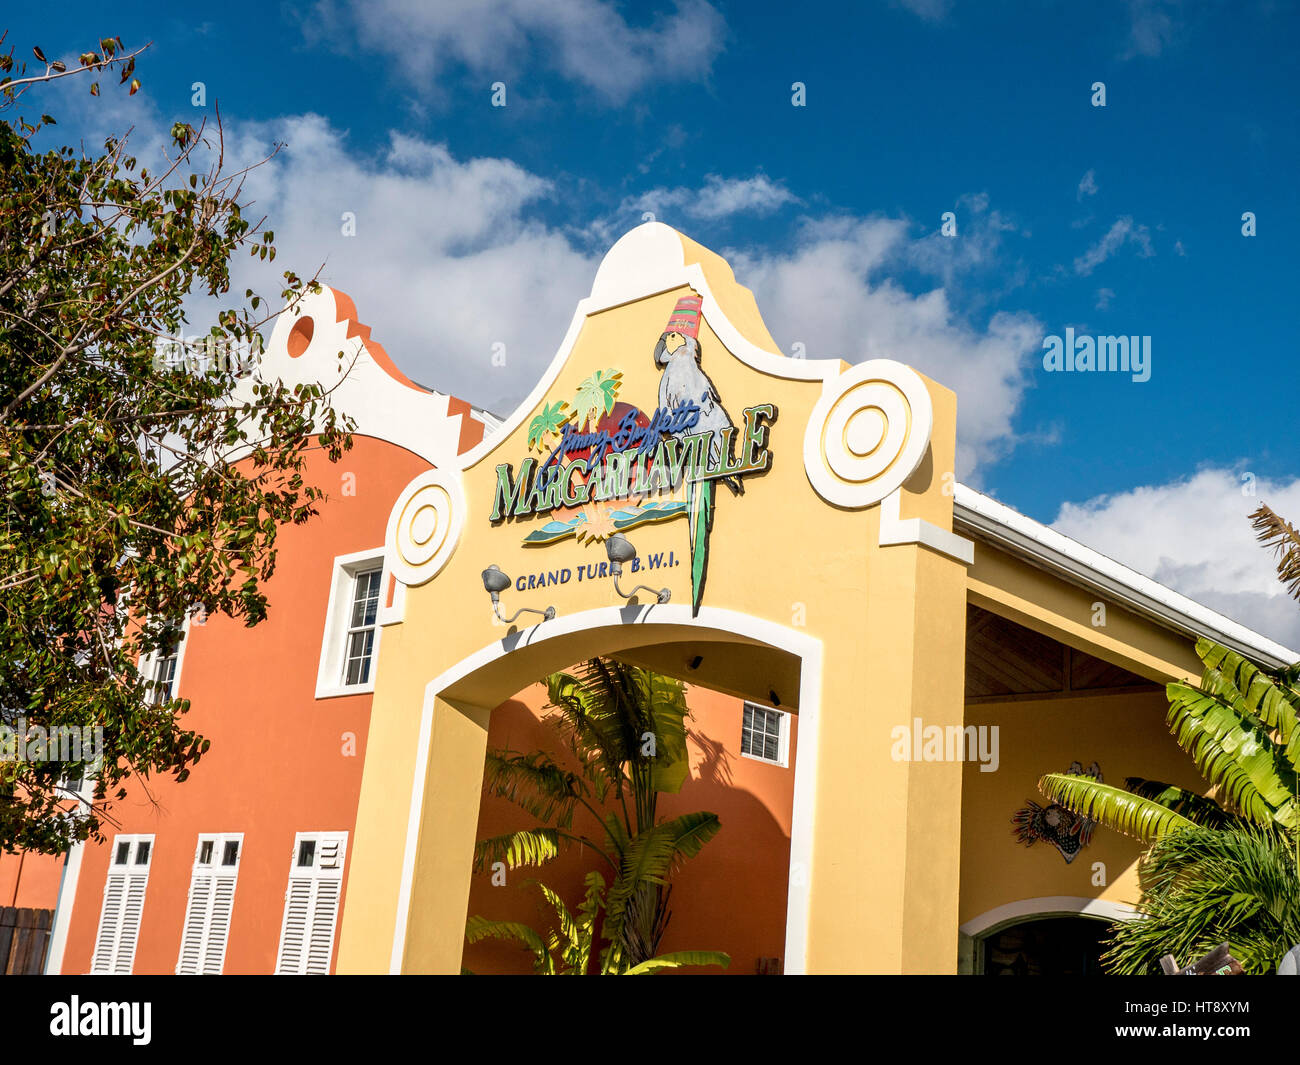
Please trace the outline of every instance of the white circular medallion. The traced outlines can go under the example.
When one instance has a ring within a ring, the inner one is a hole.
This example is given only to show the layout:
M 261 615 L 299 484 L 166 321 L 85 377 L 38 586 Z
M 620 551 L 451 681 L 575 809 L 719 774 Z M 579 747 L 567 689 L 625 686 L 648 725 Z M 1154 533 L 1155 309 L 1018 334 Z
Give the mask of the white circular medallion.
M 891 359 L 875 359 L 856 365 L 828 382 L 809 419 L 804 442 L 805 467 L 810 481 L 822 497 L 835 504 L 859 509 L 879 502 L 902 485 L 921 463 L 929 443 L 932 427 L 932 407 L 929 393 L 921 377 L 913 369 Z
M 406 586 L 417 586 L 425 583 L 436 575 L 450 557 L 458 541 L 466 510 L 460 480 L 453 472 L 434 470 L 420 475 L 409 483 L 398 498 L 390 514 L 386 535 L 386 551 L 391 570 Z

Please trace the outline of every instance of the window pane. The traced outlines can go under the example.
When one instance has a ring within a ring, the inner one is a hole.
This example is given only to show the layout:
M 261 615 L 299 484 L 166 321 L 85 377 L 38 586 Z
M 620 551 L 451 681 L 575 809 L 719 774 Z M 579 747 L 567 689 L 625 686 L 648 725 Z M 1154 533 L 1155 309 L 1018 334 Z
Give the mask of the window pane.
M 780 762 L 780 743 L 783 715 L 780 711 L 745 703 L 742 731 L 741 753 L 773 762 Z
M 136 864 L 148 864 L 151 845 L 150 841 L 142 841 L 137 844 Z
M 356 580 L 351 621 L 352 628 L 375 624 L 379 597 L 380 571 L 374 570 L 357 576 Z
M 222 864 L 224 866 L 233 866 L 237 863 L 239 847 L 239 841 L 227 841 L 224 845 Z
M 126 864 L 128 860 L 130 848 L 129 842 L 120 842 L 117 847 L 115 859 L 115 864 Z
M 297 865 L 300 867 L 309 867 L 313 865 L 316 845 L 315 840 L 300 840 Z
M 345 670 L 345 683 L 349 685 L 368 683 L 374 639 L 374 630 L 363 630 L 350 634 L 348 643 Z
M 199 864 L 211 864 L 213 853 L 214 841 L 210 840 L 205 840 L 200 844 Z

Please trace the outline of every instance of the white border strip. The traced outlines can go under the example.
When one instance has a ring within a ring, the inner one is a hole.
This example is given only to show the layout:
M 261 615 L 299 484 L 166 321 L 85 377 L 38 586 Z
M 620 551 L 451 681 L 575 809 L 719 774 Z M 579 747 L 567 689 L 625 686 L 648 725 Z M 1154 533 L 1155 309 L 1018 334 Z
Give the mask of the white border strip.
M 741 613 L 717 608 L 702 607 L 695 618 L 687 605 L 650 605 L 634 608 L 605 606 L 544 622 L 482 648 L 429 682 L 426 687 L 421 719 L 389 972 L 401 974 L 424 800 L 435 699 L 452 684 L 504 657 L 517 648 L 574 633 L 636 624 L 688 626 L 706 631 L 720 631 L 742 636 L 797 655 L 801 660 L 798 751 L 793 792 L 785 953 L 787 975 L 806 972 L 809 899 L 811 892 L 819 721 L 822 681 L 823 653 L 821 642 L 807 633 L 794 630 Z

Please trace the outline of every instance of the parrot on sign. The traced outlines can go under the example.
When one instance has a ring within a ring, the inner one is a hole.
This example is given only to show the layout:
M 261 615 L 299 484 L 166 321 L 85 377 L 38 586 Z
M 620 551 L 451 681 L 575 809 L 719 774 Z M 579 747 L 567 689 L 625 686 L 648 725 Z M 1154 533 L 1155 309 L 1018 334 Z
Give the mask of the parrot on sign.
M 708 465 L 717 469 L 723 457 L 724 431 L 734 424 L 723 407 L 716 388 L 702 368 L 698 336 L 702 298 L 693 294 L 679 299 L 654 352 L 655 363 L 662 371 L 658 399 L 659 407 L 672 410 L 685 403 L 698 404 L 700 414 L 694 432 L 712 432 L 709 446 Z M 692 610 L 698 613 L 707 571 L 708 540 L 713 521 L 715 480 L 687 480 L 687 493 L 692 585 Z M 737 477 L 720 478 L 735 495 L 743 494 L 743 486 Z

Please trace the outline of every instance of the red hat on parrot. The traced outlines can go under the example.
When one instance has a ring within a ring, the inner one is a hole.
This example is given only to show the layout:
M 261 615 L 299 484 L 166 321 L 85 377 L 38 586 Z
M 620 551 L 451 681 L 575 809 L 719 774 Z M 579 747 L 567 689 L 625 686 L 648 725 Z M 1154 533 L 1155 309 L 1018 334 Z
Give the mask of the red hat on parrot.
M 675 332 L 697 340 L 701 317 L 702 297 L 693 294 L 679 298 L 664 330 L 665 333 Z

